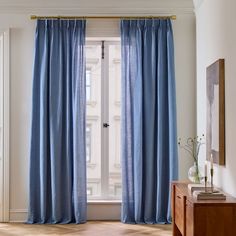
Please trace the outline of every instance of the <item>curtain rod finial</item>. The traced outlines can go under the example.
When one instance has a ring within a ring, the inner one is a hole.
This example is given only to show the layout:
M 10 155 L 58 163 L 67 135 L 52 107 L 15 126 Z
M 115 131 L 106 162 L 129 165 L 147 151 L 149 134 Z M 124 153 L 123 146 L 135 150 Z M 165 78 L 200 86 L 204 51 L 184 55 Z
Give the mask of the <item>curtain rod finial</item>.
M 177 18 L 177 16 L 176 15 L 172 15 L 171 18 L 172 20 L 176 20 Z
M 30 17 L 32 20 L 37 19 L 37 16 L 35 15 L 31 15 L 31 17 Z

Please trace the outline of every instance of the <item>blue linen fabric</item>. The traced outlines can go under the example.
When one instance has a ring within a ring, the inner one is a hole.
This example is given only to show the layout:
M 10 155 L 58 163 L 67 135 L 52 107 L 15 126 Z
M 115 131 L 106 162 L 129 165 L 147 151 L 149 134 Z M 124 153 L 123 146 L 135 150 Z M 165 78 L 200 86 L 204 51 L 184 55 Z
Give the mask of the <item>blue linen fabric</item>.
M 83 20 L 38 20 L 37 23 L 35 45 L 35 56 L 33 78 L 32 125 L 30 159 L 30 178 L 28 223 L 84 223 L 86 220 L 86 166 L 85 143 L 85 117 L 86 111 L 85 66 L 84 54 L 85 32 L 86 22 Z
M 123 190 L 122 199 L 122 212 L 121 221 L 127 223 L 153 224 L 160 223 L 171 223 L 171 193 L 170 184 L 172 180 L 176 180 L 178 176 L 178 167 L 177 144 L 176 111 L 175 75 L 174 68 L 174 50 L 172 26 L 170 20 L 148 19 L 146 20 L 121 20 L 122 67 L 122 164 L 122 186 Z

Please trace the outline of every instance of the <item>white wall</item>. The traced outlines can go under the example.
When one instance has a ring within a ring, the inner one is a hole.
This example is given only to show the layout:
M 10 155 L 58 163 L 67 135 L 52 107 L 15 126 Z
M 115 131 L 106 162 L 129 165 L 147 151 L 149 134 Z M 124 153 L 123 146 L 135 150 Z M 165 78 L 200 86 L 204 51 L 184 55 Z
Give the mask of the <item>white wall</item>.
M 236 40 L 236 29 L 234 26 L 236 19 L 235 11 L 236 7 L 236 0 L 205 0 L 201 2 L 196 10 L 197 34 L 197 129 L 198 133 L 206 133 L 206 67 L 215 61 L 220 58 L 225 58 L 225 99 L 226 145 L 226 166 L 214 166 L 216 174 L 213 181 L 220 187 L 221 187 L 227 192 L 236 196 L 236 160 L 235 156 L 236 150 L 235 140 L 236 128 L 236 112 L 235 105 L 236 83 L 235 74 L 236 76 L 236 68 L 235 64 L 236 60 L 236 48 L 235 44 Z M 206 157 L 205 150 L 202 150 L 201 155 L 201 161 L 202 165 Z
M 196 80 L 195 76 L 196 72 L 195 63 L 195 17 L 192 15 L 183 15 L 178 15 L 177 20 L 173 22 L 173 26 L 175 45 L 175 58 L 176 80 L 177 109 L 177 114 L 178 136 L 185 140 L 188 137 L 192 137 L 196 135 L 196 99 L 195 101 L 196 93 Z M 191 157 L 187 154 L 185 150 L 179 149 L 179 180 L 187 179 L 187 173 L 190 166 L 193 165 L 193 161 Z
M 30 132 L 31 114 L 31 99 L 32 73 L 34 38 L 35 22 L 29 19 L 30 13 L 34 13 L 33 8 L 26 13 L 27 9 L 20 8 L 14 11 L 9 11 L 10 7 L 0 8 L 0 29 L 11 27 L 10 54 L 10 87 L 11 93 L 10 98 L 11 112 L 10 125 L 11 127 L 10 136 L 10 221 L 20 220 L 21 221 L 26 219 L 26 215 L 28 202 L 28 177 L 29 155 Z M 173 22 L 175 45 L 176 69 L 176 76 L 178 120 L 178 135 L 182 137 L 193 136 L 195 133 L 195 40 L 195 19 L 193 14 L 191 4 L 181 10 L 181 7 L 164 10 L 160 7 L 160 12 L 177 13 L 177 20 Z M 191 158 L 181 151 L 179 157 L 180 161 L 180 178 L 183 179 L 187 177 L 187 170 L 192 163 Z M 142 14 L 141 8 L 147 4 L 141 0 L 136 10 L 132 7 L 126 9 L 123 14 Z M 154 6 L 150 5 L 143 10 L 143 14 L 147 13 L 158 14 L 158 5 Z M 112 8 L 106 8 L 106 12 L 115 12 L 121 15 L 122 9 L 115 10 Z M 114 30 L 116 26 L 119 31 L 119 24 L 114 22 L 110 28 Z M 40 15 L 48 14 L 48 10 L 44 12 L 40 10 Z M 4 9 L 12 14 L 3 14 Z M 89 23 L 88 26 L 90 25 L 94 27 L 94 23 Z M 119 218 L 119 213 L 117 210 L 117 218 Z M 87 32 L 92 32 L 90 27 Z M 154 0 L 150 3 L 156 4 Z M 190 2 L 185 0 L 181 2 Z M 68 14 L 68 6 L 66 11 Z M 85 10 L 84 14 L 88 13 Z M 62 14 L 63 10 L 59 12 Z
M 26 16 L 20 15 L 4 15 L 0 14 L 0 28 L 11 28 L 10 45 L 10 209 L 14 211 L 22 211 L 27 208 L 28 190 L 28 174 L 29 140 L 31 94 L 32 60 L 34 36 L 33 34 L 34 30 L 34 24 L 28 20 Z

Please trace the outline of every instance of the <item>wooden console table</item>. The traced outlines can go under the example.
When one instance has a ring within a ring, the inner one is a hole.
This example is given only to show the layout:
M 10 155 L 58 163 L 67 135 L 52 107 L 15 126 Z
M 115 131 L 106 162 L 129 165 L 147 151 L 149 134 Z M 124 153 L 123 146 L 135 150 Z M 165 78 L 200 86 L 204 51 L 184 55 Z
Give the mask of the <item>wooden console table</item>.
M 172 212 L 173 234 L 175 236 L 236 236 L 236 199 L 227 195 L 226 200 L 196 200 L 192 195 L 188 189 L 187 183 L 181 182 L 172 182 Z

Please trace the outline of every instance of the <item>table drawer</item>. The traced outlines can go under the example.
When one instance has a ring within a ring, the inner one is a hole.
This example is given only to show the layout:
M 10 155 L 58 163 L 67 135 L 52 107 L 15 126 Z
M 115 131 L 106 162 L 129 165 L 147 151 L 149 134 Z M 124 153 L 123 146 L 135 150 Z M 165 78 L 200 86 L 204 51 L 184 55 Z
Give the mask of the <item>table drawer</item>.
M 175 198 L 175 223 L 179 230 L 182 234 L 183 235 L 185 235 L 185 208 L 186 196 L 184 196 L 176 187 Z

